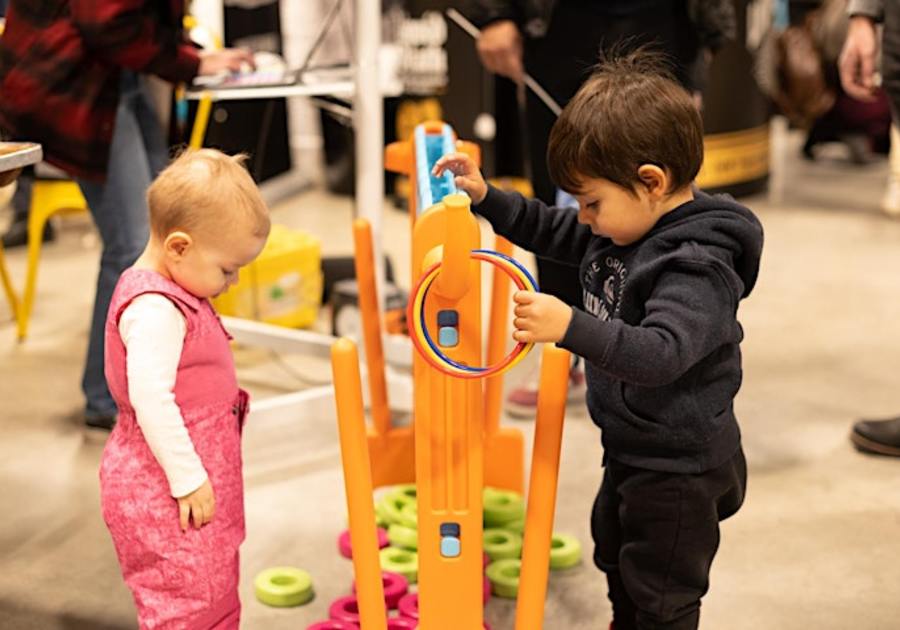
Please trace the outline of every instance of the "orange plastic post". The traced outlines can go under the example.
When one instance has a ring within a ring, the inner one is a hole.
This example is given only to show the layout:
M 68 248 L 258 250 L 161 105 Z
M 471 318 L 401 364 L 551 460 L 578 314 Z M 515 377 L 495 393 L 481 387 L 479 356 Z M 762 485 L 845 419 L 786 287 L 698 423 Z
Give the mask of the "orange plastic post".
M 359 217 L 353 224 L 354 244 L 355 254 L 354 258 L 360 313 L 362 321 L 370 395 L 370 406 L 375 434 L 383 435 L 390 429 L 391 423 L 387 392 L 384 355 L 381 335 L 382 327 L 377 295 L 371 226 L 368 220 Z
M 483 620 L 483 595 L 479 592 L 482 576 L 482 493 L 484 476 L 483 425 L 484 402 L 481 381 L 455 378 L 433 369 L 419 355 L 414 355 L 415 456 L 418 503 L 419 625 L 420 630 L 449 630 L 481 628 Z M 469 259 L 469 251 L 480 245 L 480 229 L 473 215 L 466 210 L 468 199 L 461 200 L 456 210 L 445 202 L 437 204 L 419 216 L 414 229 L 412 267 L 421 274 L 427 258 L 441 246 L 443 258 L 442 274 L 447 273 L 450 294 L 460 285 L 464 292 L 456 299 L 435 291 L 430 292 L 425 304 L 425 317 L 435 331 L 439 311 L 452 310 L 458 314 L 458 343 L 442 349 L 451 359 L 477 366 L 482 361 L 480 267 Z M 442 538 L 453 535 L 441 533 L 448 528 L 458 531 L 459 554 L 455 556 L 443 554 Z M 453 256 L 454 248 L 460 248 L 464 256 Z
M 509 292 L 510 280 L 509 275 L 494 266 L 492 281 L 491 307 L 487 347 L 487 365 L 494 365 L 504 358 L 510 339 L 507 335 L 510 298 Z M 486 378 L 485 389 L 485 433 L 492 436 L 499 429 L 504 379 L 502 373 Z M 513 253 L 513 244 L 498 235 L 495 240 L 495 250 L 510 257 Z
M 401 140 L 389 144 L 385 150 L 385 166 L 386 170 L 404 175 L 408 178 L 408 206 L 411 219 L 411 227 L 415 222 L 417 212 L 416 203 L 417 196 L 416 181 L 414 174 L 414 148 L 412 140 Z
M 427 120 L 420 123 L 424 126 L 425 134 L 439 134 L 442 132 L 445 122 L 441 120 Z
M 385 154 L 384 163 L 386 170 L 405 175 L 409 175 L 412 168 L 412 145 L 411 141 L 405 139 L 389 144 L 385 150 Z
M 542 365 L 525 526 L 525 535 L 516 613 L 515 630 L 542 630 L 543 618 L 549 567 L 549 557 L 554 518 L 561 443 L 569 368 L 569 353 L 550 345 L 545 345 L 542 357 Z
M 478 144 L 468 141 L 457 140 L 456 147 L 457 151 L 464 153 L 470 157 L 475 162 L 477 166 L 481 167 L 481 150 Z
M 442 257 L 442 267 L 434 282 L 434 290 L 438 295 L 450 299 L 459 299 L 466 293 L 470 268 L 470 245 L 467 241 L 467 233 L 455 226 L 462 225 L 469 213 L 471 201 L 467 194 L 455 193 L 445 196 L 442 202 L 445 208 L 442 214 L 445 218 L 444 241 Z
M 349 521 L 350 535 L 353 546 L 353 562 L 357 588 L 358 606 L 362 628 L 369 630 L 386 630 L 387 624 L 377 538 L 374 525 L 375 519 L 372 484 L 362 397 L 362 391 L 357 349 L 354 343 L 343 337 L 333 344 L 331 353 L 338 421 Z

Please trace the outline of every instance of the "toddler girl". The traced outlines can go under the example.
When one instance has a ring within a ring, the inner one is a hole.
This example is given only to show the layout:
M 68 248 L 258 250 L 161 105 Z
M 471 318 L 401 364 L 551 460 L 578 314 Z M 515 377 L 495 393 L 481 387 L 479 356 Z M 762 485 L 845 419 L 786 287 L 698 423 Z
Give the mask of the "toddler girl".
M 161 173 L 148 190 L 151 236 L 142 256 L 119 279 L 107 317 L 105 373 L 120 414 L 103 453 L 100 471 L 102 514 L 112 536 L 125 581 L 132 592 L 141 628 L 237 629 L 241 610 L 238 595 L 238 548 L 245 536 L 240 432 L 248 409 L 248 396 L 238 387 L 227 333 L 208 301 L 236 282 L 239 269 L 256 258 L 265 244 L 270 225 L 267 207 L 239 157 L 231 157 L 214 150 L 186 151 Z

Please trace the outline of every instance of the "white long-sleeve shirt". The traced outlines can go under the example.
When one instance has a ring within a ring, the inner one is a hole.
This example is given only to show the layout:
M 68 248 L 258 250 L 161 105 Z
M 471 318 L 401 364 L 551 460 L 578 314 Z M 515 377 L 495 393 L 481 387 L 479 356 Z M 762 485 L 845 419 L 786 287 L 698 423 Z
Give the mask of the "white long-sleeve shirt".
M 174 389 L 186 331 L 186 322 L 178 308 L 167 298 L 159 294 L 148 293 L 137 297 L 124 310 L 119 322 L 119 332 L 126 348 L 126 364 L 129 400 L 136 413 L 137 422 L 151 450 L 161 466 L 168 480 L 172 497 L 182 497 L 199 488 L 207 479 L 207 474 L 194 447 L 175 399 Z

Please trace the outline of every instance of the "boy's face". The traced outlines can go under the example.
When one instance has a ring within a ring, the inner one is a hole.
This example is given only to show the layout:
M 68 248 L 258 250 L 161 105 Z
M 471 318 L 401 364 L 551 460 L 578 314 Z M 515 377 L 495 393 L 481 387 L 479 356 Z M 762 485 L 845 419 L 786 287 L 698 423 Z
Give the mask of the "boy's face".
M 588 226 L 595 235 L 609 238 L 617 245 L 628 245 L 642 238 L 656 223 L 658 216 L 653 210 L 653 205 L 649 194 L 638 185 L 633 192 L 603 178 L 583 178 L 581 185 L 581 190 L 574 196 L 579 203 L 578 222 Z

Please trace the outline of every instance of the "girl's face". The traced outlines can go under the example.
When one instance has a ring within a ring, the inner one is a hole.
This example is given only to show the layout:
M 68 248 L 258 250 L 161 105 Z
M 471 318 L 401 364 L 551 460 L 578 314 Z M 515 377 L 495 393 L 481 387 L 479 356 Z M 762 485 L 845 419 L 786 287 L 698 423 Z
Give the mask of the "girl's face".
M 169 258 L 169 271 L 174 281 L 187 291 L 200 298 L 210 298 L 218 296 L 238 281 L 238 270 L 253 261 L 259 254 L 265 244 L 267 237 L 253 234 L 249 232 L 242 235 L 218 239 L 214 236 L 207 236 L 196 239 L 185 235 L 186 239 L 179 242 L 167 243 L 167 250 L 174 253 Z M 167 241 L 176 236 L 170 235 Z

